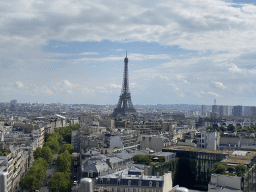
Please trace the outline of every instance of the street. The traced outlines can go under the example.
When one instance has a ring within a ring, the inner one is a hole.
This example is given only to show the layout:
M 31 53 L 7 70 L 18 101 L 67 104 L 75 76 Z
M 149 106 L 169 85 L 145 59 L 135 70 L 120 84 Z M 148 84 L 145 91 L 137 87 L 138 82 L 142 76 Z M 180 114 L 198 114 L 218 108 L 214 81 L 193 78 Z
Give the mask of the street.
M 47 172 L 46 170 L 47 176 L 44 181 L 42 185 L 42 186 L 39 191 L 42 192 L 48 192 L 47 184 L 50 179 L 49 176 L 50 174 L 51 176 L 54 175 L 57 171 L 57 165 L 50 164 L 48 167 Z M 54 154 L 53 159 L 55 159 L 52 161 L 55 161 L 56 158 L 57 159 L 58 154 Z

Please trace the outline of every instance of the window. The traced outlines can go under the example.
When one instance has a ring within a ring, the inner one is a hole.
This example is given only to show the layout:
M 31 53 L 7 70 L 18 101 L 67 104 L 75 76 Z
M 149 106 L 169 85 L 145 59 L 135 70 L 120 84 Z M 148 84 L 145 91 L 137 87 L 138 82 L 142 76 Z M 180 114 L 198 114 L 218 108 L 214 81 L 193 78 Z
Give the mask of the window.
M 142 181 L 139 181 L 138 184 L 140 187 L 142 183 Z
M 131 180 L 128 181 L 128 186 L 131 186 Z
M 119 178 L 117 181 L 117 185 L 120 185 L 121 180 Z
M 105 183 L 110 184 L 110 179 L 107 179 L 107 182 Z
M 159 182 L 156 182 L 156 187 L 159 187 Z
M 149 187 L 152 187 L 152 181 L 149 182 Z
M 103 179 L 100 179 L 100 184 L 103 184 Z

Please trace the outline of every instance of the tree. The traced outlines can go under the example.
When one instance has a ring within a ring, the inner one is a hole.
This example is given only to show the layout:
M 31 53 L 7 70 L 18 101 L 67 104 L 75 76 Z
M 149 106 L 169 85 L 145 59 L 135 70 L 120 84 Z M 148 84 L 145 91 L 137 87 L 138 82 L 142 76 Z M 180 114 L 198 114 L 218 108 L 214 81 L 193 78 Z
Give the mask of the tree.
M 59 153 L 62 153 L 66 151 L 67 150 L 71 155 L 74 151 L 74 147 L 70 144 L 65 144 L 60 148 Z
M 34 163 L 28 172 L 28 174 L 22 179 L 21 180 L 19 184 L 20 184 L 21 188 L 22 188 L 29 191 L 33 191 L 40 188 L 42 183 L 43 183 L 44 178 L 47 176 L 46 172 L 48 165 L 48 163 L 43 158 L 39 157 L 34 162 Z
M 233 166 L 229 166 L 227 170 L 228 171 L 231 173 L 235 171 L 235 168 Z
M 43 158 L 39 157 L 41 158 L 36 159 L 34 162 L 33 166 L 38 165 L 45 169 L 46 171 L 48 167 L 48 165 L 47 161 Z
M 59 149 L 59 142 L 56 140 L 49 140 L 51 141 L 46 141 L 48 142 L 44 143 L 44 147 L 48 147 L 47 146 L 54 152 L 52 153 L 57 153 Z
M 36 159 L 40 157 L 41 157 L 41 153 L 42 149 L 41 147 L 37 147 L 35 151 L 33 153 L 34 159 Z
M 237 129 L 234 127 L 236 126 L 232 125 L 230 126 L 229 126 L 227 130 L 233 132 Z
M 58 166 L 58 171 L 61 172 L 70 172 L 71 166 L 72 166 L 73 156 L 68 153 L 70 152 L 66 151 L 58 155 L 56 162 L 57 168 Z
M 38 179 L 33 175 L 28 175 L 26 176 L 20 180 L 19 184 L 21 188 L 29 191 L 35 191 L 35 190 L 40 188 L 40 184 L 38 187 Z
M 52 161 L 53 159 L 53 154 L 51 149 L 47 146 L 45 147 L 43 147 L 41 151 L 41 157 L 45 159 L 49 165 Z
M 62 191 L 65 192 L 71 192 L 72 182 L 70 179 L 69 173 L 58 172 L 54 174 L 48 183 L 49 191 L 50 192 Z
M 247 167 L 243 164 L 239 164 L 235 166 L 235 168 L 237 175 L 242 177 L 246 171 L 247 169 Z
M 213 167 L 214 168 L 213 171 L 214 173 L 221 174 L 225 173 L 225 172 L 227 169 L 227 163 L 222 163 L 218 162 L 214 164 Z
M 133 156 L 133 161 L 138 162 L 138 163 L 142 162 L 143 155 L 140 155 L 138 154 Z
M 62 136 L 59 134 L 55 132 L 51 134 L 47 140 L 47 142 L 50 141 L 55 140 L 59 142 L 59 144 L 62 140 Z
M 165 157 L 163 156 L 159 157 L 158 156 L 158 161 L 161 162 L 165 162 Z

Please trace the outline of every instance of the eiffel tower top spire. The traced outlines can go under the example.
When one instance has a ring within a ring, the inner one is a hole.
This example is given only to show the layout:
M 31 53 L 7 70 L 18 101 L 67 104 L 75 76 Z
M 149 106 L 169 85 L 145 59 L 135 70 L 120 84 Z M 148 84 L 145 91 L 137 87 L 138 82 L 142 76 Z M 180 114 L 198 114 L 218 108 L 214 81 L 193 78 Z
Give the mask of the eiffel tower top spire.
M 119 114 L 123 116 L 131 115 L 136 113 L 136 111 L 133 106 L 131 99 L 131 95 L 129 91 L 129 87 L 128 70 L 128 63 L 127 50 L 126 52 L 126 56 L 124 59 L 124 69 L 123 82 L 121 94 L 119 98 L 119 101 L 112 115 L 113 116 L 115 116 Z

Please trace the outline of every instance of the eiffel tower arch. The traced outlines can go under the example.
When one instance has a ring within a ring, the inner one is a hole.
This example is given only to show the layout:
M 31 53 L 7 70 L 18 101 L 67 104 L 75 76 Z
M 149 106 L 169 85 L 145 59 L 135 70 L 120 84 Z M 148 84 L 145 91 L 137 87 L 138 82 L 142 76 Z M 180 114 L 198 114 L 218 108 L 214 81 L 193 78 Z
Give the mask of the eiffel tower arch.
M 125 117 L 132 116 L 136 116 L 136 111 L 132 103 L 131 99 L 131 95 L 129 91 L 129 87 L 128 72 L 128 62 L 127 53 L 126 56 L 124 59 L 124 71 L 122 88 L 121 95 L 120 95 L 118 103 L 115 108 L 112 114 L 114 117 L 118 115 L 125 116 Z

